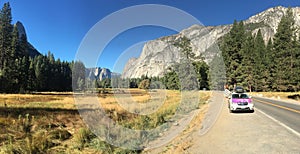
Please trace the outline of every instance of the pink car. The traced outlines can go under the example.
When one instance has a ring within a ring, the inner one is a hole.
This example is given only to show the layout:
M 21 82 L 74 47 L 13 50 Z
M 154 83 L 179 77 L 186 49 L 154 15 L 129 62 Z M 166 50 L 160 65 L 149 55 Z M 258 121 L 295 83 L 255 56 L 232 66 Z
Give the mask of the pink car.
M 248 94 L 244 93 L 232 93 L 229 97 L 228 101 L 228 105 L 231 112 L 236 111 L 242 111 L 244 110 L 254 112 L 254 106 L 253 102 L 251 98 Z

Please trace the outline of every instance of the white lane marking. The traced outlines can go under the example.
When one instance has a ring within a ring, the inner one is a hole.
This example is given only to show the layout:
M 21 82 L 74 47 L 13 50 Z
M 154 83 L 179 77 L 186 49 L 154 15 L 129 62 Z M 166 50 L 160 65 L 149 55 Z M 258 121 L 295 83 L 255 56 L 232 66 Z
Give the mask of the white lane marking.
M 264 115 L 278 124 L 282 126 L 287 129 L 287 130 L 291 132 L 300 138 L 300 133 L 293 129 L 281 122 L 272 117 L 264 112 L 256 108 L 254 109 L 257 111 L 258 111 Z

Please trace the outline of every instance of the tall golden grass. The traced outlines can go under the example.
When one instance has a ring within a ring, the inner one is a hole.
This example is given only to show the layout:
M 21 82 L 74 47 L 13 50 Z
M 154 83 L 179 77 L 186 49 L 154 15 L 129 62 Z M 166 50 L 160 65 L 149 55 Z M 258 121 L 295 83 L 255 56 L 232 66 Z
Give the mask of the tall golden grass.
M 122 151 L 120 148 L 114 147 L 99 141 L 95 138 L 89 138 L 88 141 L 85 140 L 86 134 L 90 135 L 90 133 L 84 133 L 81 130 L 86 128 L 77 111 L 76 105 L 72 93 L 41 93 L 37 94 L 0 94 L 0 108 L 4 111 L 9 111 L 4 114 L 0 114 L 0 152 L 29 152 L 35 150 L 35 152 L 53 153 L 58 152 L 64 152 L 68 151 L 70 153 L 95 151 L 91 145 L 95 145 L 98 153 L 100 149 L 97 148 L 104 146 L 112 151 Z M 134 129 L 149 129 L 154 128 L 164 123 L 170 119 L 178 109 L 181 99 L 181 91 L 166 90 L 164 96 L 159 96 L 160 90 L 151 91 L 136 89 L 130 89 L 117 95 L 111 93 L 101 94 L 97 94 L 99 102 L 109 116 L 118 123 L 126 127 Z M 191 102 L 197 105 L 191 109 L 195 109 L 202 107 L 210 96 L 209 92 L 203 93 L 196 92 L 194 97 L 200 94 L 200 98 L 199 102 Z M 192 122 L 189 128 L 197 127 L 203 115 L 198 115 Z M 119 102 L 120 99 L 128 99 L 128 108 L 124 108 Z M 71 137 L 67 137 L 62 141 L 62 133 L 66 134 L 70 133 Z M 151 111 L 156 111 L 147 115 L 140 115 L 136 113 L 147 113 Z M 84 143 L 74 147 L 73 142 Z M 44 142 L 41 145 L 38 141 L 38 139 Z M 128 109 L 135 112 L 129 112 Z M 189 111 L 190 109 L 181 109 Z

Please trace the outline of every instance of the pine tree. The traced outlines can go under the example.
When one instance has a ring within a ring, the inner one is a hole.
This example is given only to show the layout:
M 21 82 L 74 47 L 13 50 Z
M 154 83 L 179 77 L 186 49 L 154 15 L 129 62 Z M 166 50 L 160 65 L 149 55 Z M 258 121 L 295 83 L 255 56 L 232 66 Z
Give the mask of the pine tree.
M 278 26 L 277 32 L 274 37 L 274 56 L 275 54 L 274 61 L 275 65 L 274 80 L 273 88 L 279 91 L 287 91 L 294 84 L 290 82 L 290 78 L 291 80 L 294 69 L 293 64 L 293 39 L 292 41 L 294 34 L 294 20 L 293 15 L 290 8 L 289 10 L 288 8 L 286 15 L 283 16 Z
M 192 51 L 191 43 L 190 39 L 189 39 L 185 36 L 182 37 L 175 41 L 174 46 L 180 49 L 180 53 L 182 54 L 182 59 L 191 60 L 195 59 L 195 55 Z
M 26 91 L 28 79 L 28 71 L 30 63 L 29 64 L 29 60 L 28 43 L 27 38 L 24 34 L 20 37 L 19 42 L 19 44 L 17 54 L 17 58 L 19 59 L 20 63 L 19 68 L 18 66 L 17 71 L 19 71 L 19 76 L 18 76 L 20 83 L 18 91 L 22 93 Z M 19 38 L 19 35 L 18 36 Z
M 9 2 L 6 2 L 0 12 L 0 70 L 2 70 L 4 66 L 4 60 L 8 58 L 8 54 L 11 43 L 11 35 L 12 29 L 13 29 L 11 24 L 12 20 L 11 10 Z
M 85 67 L 83 63 L 79 61 L 76 61 L 74 64 L 72 71 L 72 75 L 73 87 L 74 90 L 84 90 L 85 88 Z
M 5 92 L 9 90 L 10 91 L 12 90 L 10 86 L 12 85 L 8 82 L 12 82 L 11 81 L 9 77 L 9 72 L 10 72 L 12 68 L 10 65 L 11 60 L 12 62 L 11 56 L 9 52 L 11 43 L 11 35 L 12 29 L 11 20 L 12 22 L 11 10 L 9 2 L 8 2 L 6 3 L 5 3 L 0 12 L 0 83 L 1 83 L 0 87 L 0 91 L 4 91 Z
M 34 62 L 32 58 L 31 59 L 30 57 L 29 62 L 28 77 L 26 90 L 32 91 L 36 90 L 36 81 Z
M 44 91 L 46 88 L 46 72 L 44 58 L 41 54 L 40 56 L 37 56 L 34 61 L 35 70 L 36 84 L 36 90 L 40 91 Z
M 295 42 L 295 55 L 294 60 L 295 58 L 295 64 L 294 66 L 295 70 L 294 75 L 295 73 L 295 82 L 294 80 L 296 87 L 297 85 L 296 90 L 296 91 L 300 91 L 300 78 L 299 73 L 300 75 L 300 68 L 299 70 L 300 66 L 300 35 L 298 41 L 299 42 Z
M 262 88 L 263 88 L 263 91 L 270 91 L 274 90 L 271 88 L 273 87 L 272 85 L 274 80 L 274 76 L 271 76 L 274 74 L 275 70 L 273 63 L 274 57 L 275 56 L 273 50 L 273 44 L 271 38 L 268 40 L 268 44 L 267 44 L 265 53 L 264 62 L 265 68 L 264 73 L 265 79 L 266 77 L 265 83 Z
M 291 68 L 291 75 L 289 89 L 291 91 L 299 91 L 300 89 L 300 75 L 299 77 L 300 71 L 300 38 L 297 38 L 297 36 L 295 33 L 293 39 L 292 43 L 292 47 Z
M 20 61 L 20 65 L 18 69 L 19 73 L 19 80 L 20 82 L 18 86 L 18 89 L 17 89 L 19 93 L 23 93 L 25 92 L 27 88 L 28 76 L 29 70 L 28 72 L 29 66 L 29 57 L 27 56 L 23 56 L 22 60 L 21 58 Z
M 195 53 L 193 53 L 190 39 L 188 39 L 185 35 L 174 42 L 174 46 L 178 48 L 181 55 L 180 63 L 174 66 L 174 67 L 176 71 L 177 72 L 181 87 L 181 90 L 192 90 L 199 89 L 199 84 L 197 80 L 196 70 L 195 69 L 192 63 L 194 61 L 202 60 L 201 59 L 201 57 L 195 55 Z
M 164 79 L 164 85 L 166 85 L 166 88 L 169 89 L 179 90 L 180 88 L 179 78 L 177 73 L 173 70 L 170 70 L 169 72 L 165 74 Z
M 199 88 L 202 89 L 204 88 L 209 89 L 209 83 L 208 78 L 209 70 L 209 66 L 205 63 L 207 62 L 201 61 L 195 61 L 197 62 L 193 62 L 193 66 L 195 70 L 197 77 L 198 82 L 199 84 Z
M 242 71 L 240 78 L 241 76 L 242 82 L 239 84 L 242 86 L 247 90 L 252 91 L 254 87 L 255 74 L 254 73 L 255 68 L 254 63 L 255 65 L 254 47 L 254 39 L 251 33 L 247 33 L 247 36 L 245 41 L 241 50 L 243 57 L 241 64 L 242 67 L 238 67 L 241 69 L 241 73 Z
M 262 91 L 263 89 L 263 87 L 266 82 L 267 74 L 266 72 L 268 71 L 265 66 L 266 66 L 264 61 L 265 61 L 266 48 L 262 35 L 261 30 L 259 29 L 254 40 L 254 51 L 253 55 L 254 59 L 254 80 L 254 87 L 255 91 Z
M 11 44 L 7 53 L 6 59 L 8 68 L 6 69 L 7 79 L 7 83 L 6 83 L 8 86 L 6 90 L 8 92 L 16 92 L 19 90 L 20 78 L 20 73 L 18 67 L 19 69 L 20 63 L 20 59 L 17 53 L 18 53 L 19 47 L 18 30 L 16 26 L 14 26 L 12 34 L 11 43 Z
M 74 64 L 67 62 L 61 62 L 59 59 L 55 60 L 54 56 L 49 51 L 48 55 L 43 56 L 41 55 L 33 58 L 29 58 L 28 43 L 26 35 L 19 36 L 18 27 L 11 24 L 12 20 L 11 9 L 9 3 L 5 3 L 0 12 L 0 84 L 0 92 L 13 93 L 31 91 L 47 91 L 51 90 L 60 91 L 66 91 L 72 89 L 72 70 L 71 68 Z M 82 86 L 84 85 L 84 81 L 80 80 Z
M 222 54 L 226 68 L 227 78 L 227 83 L 232 86 L 231 87 L 235 84 L 244 82 L 242 77 L 241 79 L 242 74 L 242 70 L 241 66 L 242 60 L 242 53 L 241 53 L 244 42 L 246 38 L 246 34 L 243 22 L 242 21 L 240 22 L 234 21 L 233 26 L 231 30 L 228 34 L 226 34 L 220 47 L 221 48 Z

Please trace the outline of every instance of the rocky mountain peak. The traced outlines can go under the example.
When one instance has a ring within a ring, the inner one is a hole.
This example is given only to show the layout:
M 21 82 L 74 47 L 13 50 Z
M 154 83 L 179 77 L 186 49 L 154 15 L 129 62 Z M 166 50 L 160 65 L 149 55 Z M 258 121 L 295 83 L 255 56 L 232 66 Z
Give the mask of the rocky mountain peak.
M 180 37 L 185 36 L 191 40 L 192 49 L 196 56 L 202 54 L 203 54 L 206 62 L 210 62 L 214 56 L 215 52 L 210 52 L 217 48 L 216 45 L 218 40 L 228 33 L 232 27 L 232 25 L 208 26 L 207 27 L 199 25 L 193 25 L 188 28 L 183 30 L 179 33 L 175 35 L 163 37 L 158 39 L 147 42 L 144 46 L 140 57 L 129 60 L 124 68 L 122 76 L 124 78 L 137 78 L 143 75 L 152 76 L 162 76 L 167 68 L 171 66 L 175 63 L 179 61 L 179 57 L 180 55 L 178 49 L 174 47 L 173 42 Z M 251 17 L 244 21 L 244 23 L 246 30 L 251 31 L 254 36 L 260 28 L 261 31 L 266 44 L 269 39 L 272 39 L 277 31 L 278 25 L 283 15 L 285 15 L 288 8 L 280 6 L 268 9 Z M 294 16 L 296 26 L 300 28 L 300 7 L 291 8 Z
M 107 78 L 115 78 L 120 76 L 120 74 L 118 73 L 111 72 L 110 69 L 106 68 L 97 67 L 93 68 L 87 68 L 86 71 L 86 77 L 90 79 L 96 79 L 100 81 L 101 81 Z
M 267 26 L 271 31 L 272 29 L 274 35 L 277 31 L 277 28 L 279 23 L 281 19 L 286 13 L 288 9 L 288 8 L 281 6 L 276 6 L 278 7 L 271 8 L 258 14 L 251 17 L 247 20 L 246 19 L 245 24 L 253 24 L 251 25 L 257 24 L 257 28 L 260 28 L 264 26 L 266 27 Z M 300 7 L 295 7 L 290 9 L 292 10 L 294 16 L 295 24 L 299 26 L 300 24 Z
M 15 24 L 16 28 L 17 27 L 19 34 L 19 38 L 20 40 L 23 35 L 27 38 L 26 32 L 24 27 L 22 23 L 19 21 L 18 20 Z
M 24 36 L 25 36 L 27 40 L 27 36 L 24 25 L 23 26 L 22 22 L 18 21 L 13 25 L 17 27 L 19 35 L 19 40 L 21 40 L 21 37 Z M 27 41 L 28 47 L 28 52 L 30 57 L 34 57 L 40 55 L 40 53 L 33 45 L 28 42 Z

